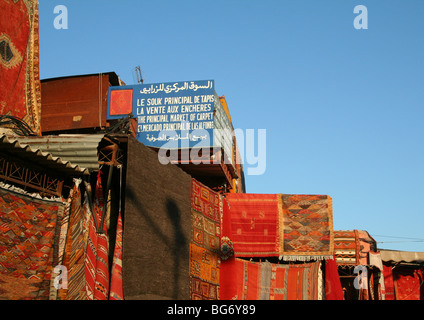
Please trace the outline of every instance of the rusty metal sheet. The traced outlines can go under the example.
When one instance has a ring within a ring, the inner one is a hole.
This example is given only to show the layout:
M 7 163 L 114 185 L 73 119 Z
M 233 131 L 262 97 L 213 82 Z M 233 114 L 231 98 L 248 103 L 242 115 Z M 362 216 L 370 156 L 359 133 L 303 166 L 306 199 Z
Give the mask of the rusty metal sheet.
M 42 80 L 41 85 L 42 108 L 41 109 L 41 126 L 43 133 L 48 132 L 54 132 L 68 130 L 107 127 L 107 122 L 106 120 L 108 89 L 112 82 L 110 73 L 100 74 L 96 74 L 66 77 Z

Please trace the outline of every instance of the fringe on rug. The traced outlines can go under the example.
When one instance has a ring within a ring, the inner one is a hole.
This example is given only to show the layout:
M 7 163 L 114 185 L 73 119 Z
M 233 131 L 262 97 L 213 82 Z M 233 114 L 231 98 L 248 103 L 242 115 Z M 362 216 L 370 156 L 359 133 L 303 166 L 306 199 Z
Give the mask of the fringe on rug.
M 317 261 L 333 259 L 333 256 L 331 255 L 280 255 L 279 258 L 279 260 L 286 261 Z
M 39 193 L 33 192 L 35 193 L 28 192 L 23 189 L 16 186 L 5 183 L 0 181 L 0 188 L 6 191 L 15 192 L 15 193 L 31 197 L 36 199 L 45 200 L 43 201 L 58 202 L 65 203 L 62 197 L 42 197 Z

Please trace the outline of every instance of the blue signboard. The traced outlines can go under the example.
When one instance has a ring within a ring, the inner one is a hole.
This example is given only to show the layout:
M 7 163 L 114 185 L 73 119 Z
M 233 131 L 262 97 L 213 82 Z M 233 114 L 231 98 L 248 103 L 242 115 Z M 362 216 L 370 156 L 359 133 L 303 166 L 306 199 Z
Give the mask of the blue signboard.
M 215 93 L 213 80 L 175 82 L 121 86 L 109 87 L 107 119 L 118 119 L 132 113 L 137 122 L 137 139 L 145 145 L 153 147 L 181 148 L 204 147 L 213 146 L 214 113 L 215 107 Z

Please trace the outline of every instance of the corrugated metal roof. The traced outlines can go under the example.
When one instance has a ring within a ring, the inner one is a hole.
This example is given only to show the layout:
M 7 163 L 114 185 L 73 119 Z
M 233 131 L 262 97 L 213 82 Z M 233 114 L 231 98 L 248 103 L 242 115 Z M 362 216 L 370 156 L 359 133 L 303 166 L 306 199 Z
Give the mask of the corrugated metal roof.
M 105 134 L 64 134 L 62 135 L 52 135 L 39 137 L 37 136 L 33 136 L 17 137 L 17 139 L 21 145 L 25 145 L 29 146 L 33 149 L 49 153 L 56 157 L 74 164 L 89 170 L 99 170 L 98 155 L 98 148 L 99 144 L 103 138 Z
M 69 174 L 89 174 L 89 169 L 78 164 L 72 164 L 71 161 L 65 159 L 31 145 L 20 141 L 22 137 L 14 136 L 9 136 L 4 134 L 0 136 L 0 152 L 3 152 L 11 154 L 21 159 L 55 170 Z

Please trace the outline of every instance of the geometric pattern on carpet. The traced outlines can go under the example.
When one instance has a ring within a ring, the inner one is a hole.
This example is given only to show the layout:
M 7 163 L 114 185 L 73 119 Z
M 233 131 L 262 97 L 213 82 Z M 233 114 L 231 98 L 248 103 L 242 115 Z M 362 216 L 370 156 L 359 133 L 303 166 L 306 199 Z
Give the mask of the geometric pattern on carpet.
M 7 276 L 11 279 L 16 278 L 32 280 L 30 285 L 39 289 L 29 294 L 24 290 L 20 299 L 48 299 L 49 295 L 51 274 L 53 267 L 53 247 L 57 232 L 57 221 L 61 219 L 65 207 L 63 203 L 44 200 L 13 192 L 8 190 L 0 189 L 0 274 Z
M 326 195 L 292 195 L 282 194 L 282 208 L 283 212 L 281 221 L 283 233 L 281 249 L 283 257 L 286 255 L 305 256 L 332 256 L 334 250 L 333 245 L 332 212 L 332 198 Z

